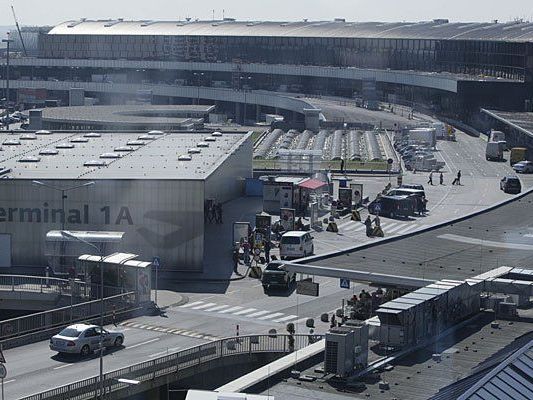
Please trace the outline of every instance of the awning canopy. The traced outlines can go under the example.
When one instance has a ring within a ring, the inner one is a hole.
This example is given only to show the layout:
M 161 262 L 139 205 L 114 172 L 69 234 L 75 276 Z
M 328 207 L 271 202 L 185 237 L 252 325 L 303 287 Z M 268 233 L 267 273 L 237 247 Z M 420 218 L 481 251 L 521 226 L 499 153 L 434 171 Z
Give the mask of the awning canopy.
M 311 190 L 314 190 L 327 186 L 327 183 L 312 178 L 298 184 L 299 187 Z

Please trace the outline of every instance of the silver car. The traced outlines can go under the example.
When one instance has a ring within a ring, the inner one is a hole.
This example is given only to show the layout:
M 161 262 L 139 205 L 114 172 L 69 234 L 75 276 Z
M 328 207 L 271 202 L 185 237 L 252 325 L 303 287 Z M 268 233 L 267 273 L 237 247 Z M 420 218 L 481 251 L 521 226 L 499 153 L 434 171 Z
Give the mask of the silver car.
M 62 353 L 71 353 L 78 354 L 85 356 L 98 349 L 100 345 L 100 339 L 101 329 L 98 325 L 76 324 L 69 326 L 50 339 L 50 349 Z M 103 347 L 121 347 L 125 339 L 123 333 L 119 332 L 109 331 L 103 328 Z

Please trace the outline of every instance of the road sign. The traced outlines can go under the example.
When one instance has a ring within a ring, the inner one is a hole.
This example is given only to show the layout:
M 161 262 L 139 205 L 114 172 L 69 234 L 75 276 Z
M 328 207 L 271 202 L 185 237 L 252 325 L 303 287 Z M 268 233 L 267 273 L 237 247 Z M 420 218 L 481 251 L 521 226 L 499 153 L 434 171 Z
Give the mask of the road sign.
M 3 363 L 7 363 L 6 362 L 5 358 L 3 354 L 3 350 L 1 346 L 0 348 L 0 363 L 5 364 Z
M 378 203 L 377 202 L 374 206 L 374 210 L 375 214 L 380 214 L 381 210 L 381 205 Z
M 159 268 L 160 266 L 160 258 L 156 256 L 156 257 L 153 258 L 153 260 L 152 264 L 155 268 Z
M 298 281 L 297 284 L 297 291 L 296 289 L 297 294 L 299 294 L 317 297 L 319 296 L 319 284 L 317 283 L 312 282 L 311 279 L 304 279 L 306 280 Z
M 0 364 L 0 379 L 5 379 L 7 375 L 7 370 L 4 364 Z
M 350 280 L 346 278 L 340 278 L 340 288 L 349 289 L 350 287 Z
M 387 162 L 389 165 L 393 164 L 394 160 L 391 158 L 390 157 L 387 161 Z

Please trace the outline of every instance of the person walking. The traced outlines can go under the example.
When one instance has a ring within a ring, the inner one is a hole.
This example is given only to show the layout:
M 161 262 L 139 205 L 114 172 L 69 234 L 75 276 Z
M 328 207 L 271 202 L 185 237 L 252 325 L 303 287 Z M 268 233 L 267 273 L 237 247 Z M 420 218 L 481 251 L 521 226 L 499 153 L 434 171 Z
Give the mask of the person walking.
M 235 248 L 233 252 L 233 273 L 234 271 L 237 275 L 241 275 L 238 271 L 238 267 L 241 263 L 240 264 L 239 252 L 239 248 Z
M 444 185 L 443 181 L 444 182 L 443 174 L 444 173 L 440 172 L 439 181 L 440 185 Z
M 369 214 L 366 219 L 364 223 L 364 224 L 366 227 L 366 233 L 367 237 L 371 237 L 372 235 L 372 221 Z
M 379 214 L 377 214 L 374 219 L 373 222 L 376 228 L 380 228 L 381 227 L 380 225 L 380 221 Z
M 452 185 L 460 185 L 461 171 L 462 170 L 459 170 L 456 177 L 452 183 Z
M 249 266 L 250 262 L 250 252 L 251 248 L 250 247 L 250 243 L 247 241 L 246 240 L 243 244 L 244 258 L 244 264 L 247 266 Z
M 433 171 L 431 171 L 429 175 L 429 178 L 427 183 L 431 185 L 433 185 Z
M 344 159 L 341 159 L 341 165 L 340 167 L 341 173 L 344 173 L 345 163 Z

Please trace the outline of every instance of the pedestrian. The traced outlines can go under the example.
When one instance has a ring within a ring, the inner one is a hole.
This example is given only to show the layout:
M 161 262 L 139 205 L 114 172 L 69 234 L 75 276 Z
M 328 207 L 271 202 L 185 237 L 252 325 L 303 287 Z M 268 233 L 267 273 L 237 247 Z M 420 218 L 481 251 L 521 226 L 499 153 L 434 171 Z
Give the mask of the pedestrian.
M 443 181 L 444 182 L 443 174 L 444 173 L 440 172 L 439 181 L 440 185 L 444 185 Z
M 223 223 L 222 214 L 223 216 L 222 205 L 219 201 L 219 203 L 217 203 L 216 208 L 217 219 L 217 223 L 221 224 Z
M 341 172 L 344 172 L 345 163 L 344 159 L 341 159 L 341 167 L 340 165 Z
M 243 244 L 244 260 L 244 264 L 248 266 L 250 263 L 250 243 L 247 241 L 246 240 Z
M 112 310 L 112 321 L 114 326 L 117 327 L 116 312 L 115 306 L 113 303 Z
M 456 177 L 452 183 L 452 185 L 460 185 L 461 171 L 459 170 Z
M 373 224 L 374 222 L 376 228 L 380 228 L 380 221 L 379 214 L 377 214 L 373 221 Z
M 364 223 L 366 227 L 366 233 L 367 237 L 371 237 L 372 235 L 372 221 L 369 214 L 366 219 Z
M 238 266 L 241 264 L 239 254 L 239 249 L 237 248 L 235 248 L 233 252 L 233 273 L 234 271 L 237 275 L 241 275 L 240 274 L 238 271 Z
M 271 243 L 269 239 L 267 238 L 264 245 L 265 259 L 267 265 L 270 261 L 270 257 Z
M 427 183 L 431 185 L 433 185 L 433 171 L 431 171 L 429 175 L 429 178 Z

